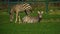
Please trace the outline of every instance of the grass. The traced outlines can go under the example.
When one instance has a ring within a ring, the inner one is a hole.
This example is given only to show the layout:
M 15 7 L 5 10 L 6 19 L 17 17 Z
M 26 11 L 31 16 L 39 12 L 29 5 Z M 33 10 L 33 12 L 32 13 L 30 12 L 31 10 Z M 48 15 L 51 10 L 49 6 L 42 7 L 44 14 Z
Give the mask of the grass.
M 60 34 L 60 14 L 57 15 L 57 14 L 53 15 L 52 14 L 43 14 L 43 18 L 40 23 L 33 23 L 33 24 L 29 24 L 28 22 L 27 24 L 23 24 L 23 23 L 19 24 L 18 23 L 15 24 L 14 22 L 13 23 L 10 23 L 10 21 L 9 21 L 9 15 L 8 12 L 0 12 L 0 34 Z M 23 13 L 24 16 L 25 14 Z M 34 15 L 36 15 L 36 13 Z M 21 15 L 22 15 L 22 14 Z M 23 16 L 22 16 L 23 17 Z

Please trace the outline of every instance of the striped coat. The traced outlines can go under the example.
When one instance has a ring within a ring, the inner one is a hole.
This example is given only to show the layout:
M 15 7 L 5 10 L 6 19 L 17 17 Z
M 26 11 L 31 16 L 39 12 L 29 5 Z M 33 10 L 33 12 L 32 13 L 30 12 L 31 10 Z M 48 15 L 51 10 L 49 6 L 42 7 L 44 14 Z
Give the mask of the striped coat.
M 15 23 L 19 20 L 19 22 L 21 22 L 20 15 L 19 17 L 19 12 L 25 12 L 27 16 L 31 11 L 32 9 L 33 8 L 29 5 L 31 4 L 26 3 L 24 4 L 17 4 L 12 7 L 10 13 L 10 22 L 12 22 L 14 17 L 13 16 L 15 11 L 16 15 L 16 18 Z M 19 18 L 20 19 L 18 19 L 18 18 Z

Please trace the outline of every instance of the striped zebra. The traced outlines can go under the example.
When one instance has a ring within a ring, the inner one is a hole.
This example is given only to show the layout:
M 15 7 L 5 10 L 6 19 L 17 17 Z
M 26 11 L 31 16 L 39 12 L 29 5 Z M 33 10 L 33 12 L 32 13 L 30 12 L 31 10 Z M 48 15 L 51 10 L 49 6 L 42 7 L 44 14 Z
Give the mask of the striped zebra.
M 16 18 L 15 22 L 16 24 L 18 20 L 20 24 L 22 21 L 21 21 L 19 13 L 21 12 L 25 12 L 26 14 L 27 15 L 32 12 L 32 6 L 31 8 L 30 4 L 26 3 L 22 4 L 17 4 L 12 7 L 10 13 L 10 22 L 12 22 L 14 17 L 14 13 L 16 13 Z
M 37 13 L 38 15 L 34 17 L 29 15 L 26 16 L 22 18 L 22 22 L 25 23 L 36 23 L 41 21 L 42 19 L 43 11 L 37 11 Z

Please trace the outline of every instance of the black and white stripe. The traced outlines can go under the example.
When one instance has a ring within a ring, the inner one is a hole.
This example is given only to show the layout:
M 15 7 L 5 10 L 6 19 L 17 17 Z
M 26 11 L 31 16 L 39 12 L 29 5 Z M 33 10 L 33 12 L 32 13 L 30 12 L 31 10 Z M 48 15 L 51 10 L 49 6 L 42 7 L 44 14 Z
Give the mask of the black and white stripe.
M 31 8 L 30 4 L 25 3 L 24 5 L 23 3 L 23 8 L 26 9 L 32 9 L 32 6 Z

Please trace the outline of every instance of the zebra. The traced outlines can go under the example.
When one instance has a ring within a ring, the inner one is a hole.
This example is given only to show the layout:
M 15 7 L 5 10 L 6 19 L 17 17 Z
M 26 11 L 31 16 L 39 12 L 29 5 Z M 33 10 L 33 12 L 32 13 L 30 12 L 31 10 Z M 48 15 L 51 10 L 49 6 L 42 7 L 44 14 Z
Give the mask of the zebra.
M 12 22 L 14 18 L 14 12 L 16 14 L 16 18 L 15 22 L 16 24 L 18 20 L 20 24 L 22 22 L 19 15 L 20 12 L 25 12 L 26 14 L 27 15 L 32 12 L 32 6 L 31 8 L 30 4 L 26 3 L 23 4 L 17 4 L 12 7 L 10 13 L 10 22 Z
M 34 17 L 29 15 L 26 16 L 22 18 L 23 23 L 34 23 L 39 22 L 43 19 L 42 18 L 43 11 L 38 11 L 38 13 L 37 11 L 38 15 Z

